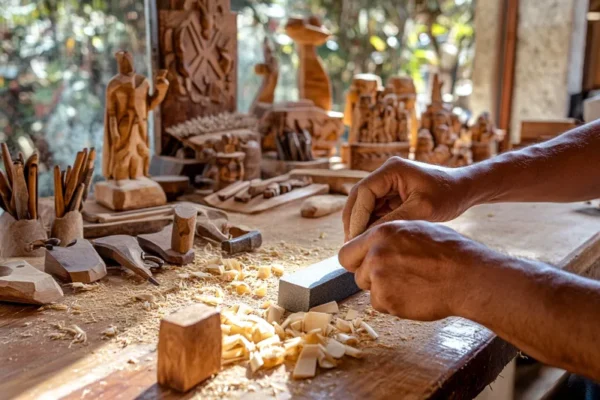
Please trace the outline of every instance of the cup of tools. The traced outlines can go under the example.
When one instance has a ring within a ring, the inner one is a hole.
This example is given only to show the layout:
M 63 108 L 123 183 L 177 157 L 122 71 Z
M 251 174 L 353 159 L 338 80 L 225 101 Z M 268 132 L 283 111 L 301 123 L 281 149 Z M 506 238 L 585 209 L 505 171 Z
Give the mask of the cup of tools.
M 94 147 L 89 150 L 85 147 L 82 151 L 78 152 L 73 167 L 69 166 L 66 171 L 62 171 L 58 165 L 54 167 L 55 212 L 56 216 L 53 222 L 51 230 L 51 237 L 56 238 L 60 240 L 60 245 L 64 247 L 76 240 L 84 237 L 83 230 L 83 220 L 81 212 L 84 203 L 86 199 L 93 174 L 95 157 L 95 152 Z
M 42 223 L 38 216 L 38 189 L 37 185 L 38 169 L 38 156 L 35 152 L 26 161 L 22 153 L 19 153 L 17 159 L 13 160 L 5 142 L 1 146 L 2 159 L 5 167 L 5 172 L 0 171 L 0 208 L 4 211 L 0 218 L 0 257 L 36 257 L 45 255 L 43 249 L 30 251 L 29 243 L 36 240 L 45 240 L 47 235 Z

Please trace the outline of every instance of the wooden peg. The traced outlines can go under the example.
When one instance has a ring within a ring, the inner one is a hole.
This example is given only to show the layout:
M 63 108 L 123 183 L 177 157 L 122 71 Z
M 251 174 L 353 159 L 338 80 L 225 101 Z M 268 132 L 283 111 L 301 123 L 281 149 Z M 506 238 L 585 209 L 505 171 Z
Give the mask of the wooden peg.
M 174 217 L 172 234 L 171 239 L 171 248 L 175 251 L 181 253 L 186 253 L 192 249 L 194 241 L 194 235 L 196 223 L 197 210 L 193 207 L 182 205 L 178 205 L 174 207 L 173 212 Z
M 220 315 L 219 311 L 214 308 L 201 304 L 195 304 L 184 308 L 166 317 L 161 321 L 159 335 L 158 348 L 157 372 L 158 383 L 169 387 L 181 392 L 187 391 L 219 371 L 221 367 L 222 337 Z

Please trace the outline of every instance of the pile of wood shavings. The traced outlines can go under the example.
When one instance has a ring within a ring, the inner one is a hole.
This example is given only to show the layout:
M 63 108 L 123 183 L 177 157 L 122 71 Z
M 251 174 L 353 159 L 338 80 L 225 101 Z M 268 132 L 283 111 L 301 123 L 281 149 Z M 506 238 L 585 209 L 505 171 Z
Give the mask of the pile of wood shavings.
M 296 380 L 315 377 L 317 364 L 323 369 L 335 368 L 345 355 L 356 358 L 363 358 L 363 352 L 354 346 L 365 340 L 376 340 L 378 336 L 374 329 L 361 318 L 357 310 L 349 309 L 344 318 L 332 318 L 340 312 L 337 303 L 331 302 L 314 308 L 307 312 L 292 313 L 282 322 L 285 310 L 276 305 L 271 305 L 263 312 L 259 313 L 244 304 L 241 304 L 222 310 L 221 315 L 223 335 L 223 365 L 245 361 L 249 361 L 251 371 L 255 372 L 262 368 L 269 369 L 282 364 L 286 359 L 296 361 L 293 376 Z
M 37 340 L 51 340 L 50 333 L 56 333 L 55 324 L 58 318 L 67 326 L 77 325 L 87 333 L 87 344 L 109 340 L 123 347 L 137 343 L 155 344 L 158 336 L 159 323 L 161 318 L 180 308 L 207 298 L 221 296 L 218 303 L 228 307 L 243 301 L 256 309 L 265 303 L 276 302 L 278 286 L 277 268 L 282 267 L 285 273 L 290 273 L 304 266 L 309 265 L 333 254 L 335 249 L 308 249 L 291 244 L 281 242 L 265 246 L 252 253 L 246 253 L 230 258 L 239 262 L 243 273 L 240 279 L 229 281 L 229 276 L 214 275 L 207 271 L 207 267 L 216 263 L 222 265 L 230 261 L 219 249 L 209 245 L 196 246 L 196 256 L 194 262 L 185 266 L 166 266 L 155 274 L 161 285 L 157 287 L 149 285 L 126 270 L 117 273 L 113 271 L 98 283 L 90 284 L 64 284 L 65 297 L 59 303 L 39 307 L 39 315 L 19 325 L 19 334 L 0 337 L 0 343 L 20 343 Z M 265 280 L 258 277 L 259 270 L 270 267 L 271 273 Z M 110 327 L 114 327 L 114 334 L 108 335 L 102 333 Z M 250 291 L 244 292 L 246 284 Z M 83 342 L 72 343 L 81 346 Z M 237 289 L 241 282 L 246 283 Z

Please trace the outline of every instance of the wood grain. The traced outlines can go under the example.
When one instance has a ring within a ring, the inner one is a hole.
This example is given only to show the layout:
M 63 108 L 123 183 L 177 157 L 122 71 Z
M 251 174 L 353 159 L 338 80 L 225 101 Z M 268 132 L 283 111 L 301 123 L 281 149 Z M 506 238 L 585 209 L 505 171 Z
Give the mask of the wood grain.
M 176 252 L 185 254 L 191 250 L 193 246 L 195 230 L 197 211 L 195 208 L 183 205 L 176 205 L 173 209 L 173 218 L 174 216 L 171 241 L 171 248 Z
M 158 383 L 182 392 L 186 392 L 221 369 L 221 325 L 220 314 L 217 309 L 201 304 L 195 304 L 182 309 L 166 317 L 161 320 L 159 338 L 157 351 L 158 355 L 157 368 Z

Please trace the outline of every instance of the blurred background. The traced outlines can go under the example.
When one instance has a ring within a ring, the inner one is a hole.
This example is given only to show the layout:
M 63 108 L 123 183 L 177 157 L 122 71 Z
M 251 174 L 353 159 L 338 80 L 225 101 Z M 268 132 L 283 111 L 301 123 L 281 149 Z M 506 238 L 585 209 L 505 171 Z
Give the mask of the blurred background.
M 137 72 L 147 76 L 151 74 L 149 48 L 149 0 L 2 0 L 0 11 L 0 142 L 6 141 L 12 153 L 22 151 L 27 158 L 36 148 L 40 154 L 40 192 L 42 196 L 51 194 L 50 165 L 71 165 L 77 151 L 84 147 L 101 147 L 103 133 L 104 93 L 107 82 L 117 72 L 113 54 L 121 48 L 133 53 Z M 259 87 L 260 79 L 254 73 L 254 65 L 263 60 L 262 43 L 265 35 L 274 42 L 280 65 L 280 75 L 275 100 L 297 100 L 296 74 L 298 59 L 291 40 L 283 30 L 287 17 L 313 14 L 320 17 L 333 36 L 319 51 L 332 81 L 334 109 L 343 111 L 345 93 L 354 74 L 364 72 L 377 73 L 385 81 L 391 76 L 406 73 L 415 80 L 421 105 L 427 102 L 428 78 L 432 72 L 440 72 L 445 80 L 446 101 L 454 101 L 463 117 L 468 118 L 468 100 L 472 90 L 471 76 L 474 51 L 474 3 L 470 0 L 310 0 L 304 1 L 282 0 L 231 0 L 232 9 L 238 13 L 238 111 L 247 111 Z

